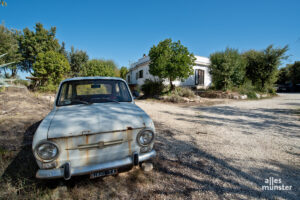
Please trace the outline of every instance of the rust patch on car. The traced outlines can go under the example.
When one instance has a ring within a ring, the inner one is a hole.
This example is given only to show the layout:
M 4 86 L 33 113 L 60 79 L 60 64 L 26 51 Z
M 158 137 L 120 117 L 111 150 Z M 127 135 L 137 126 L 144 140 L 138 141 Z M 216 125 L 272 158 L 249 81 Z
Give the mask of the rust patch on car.
M 67 154 L 67 159 L 69 162 L 69 152 L 68 147 L 69 149 L 68 142 L 68 138 L 65 138 L 66 147 L 68 148 L 66 148 Z
M 130 155 L 131 157 L 132 153 L 131 144 L 132 138 L 132 134 L 133 128 L 131 127 L 127 127 L 126 133 L 127 133 L 128 148 L 128 155 Z
M 86 149 L 86 154 L 85 157 L 86 155 L 85 161 L 86 159 L 86 163 L 88 163 L 89 157 L 89 151 L 90 150 Z M 86 144 L 89 144 L 89 137 L 90 136 L 86 135 Z

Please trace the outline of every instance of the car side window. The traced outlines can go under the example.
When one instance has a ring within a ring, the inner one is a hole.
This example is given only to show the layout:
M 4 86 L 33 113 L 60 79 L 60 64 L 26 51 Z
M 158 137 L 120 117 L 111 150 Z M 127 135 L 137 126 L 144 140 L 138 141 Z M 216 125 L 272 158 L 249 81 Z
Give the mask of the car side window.
M 119 82 L 120 91 L 121 91 L 123 98 L 124 101 L 130 101 L 131 99 L 130 95 L 126 86 L 124 82 Z

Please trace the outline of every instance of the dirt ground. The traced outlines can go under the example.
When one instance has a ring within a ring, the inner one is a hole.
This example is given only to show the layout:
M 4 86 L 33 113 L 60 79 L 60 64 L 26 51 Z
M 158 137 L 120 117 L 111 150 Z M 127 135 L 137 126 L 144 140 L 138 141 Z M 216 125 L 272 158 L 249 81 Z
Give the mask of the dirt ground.
M 110 176 L 91 180 L 85 176 L 73 178 L 69 181 L 58 180 L 50 181 L 38 180 L 34 178 L 37 168 L 31 150 L 31 144 L 32 136 L 40 122 L 51 109 L 51 96 L 21 91 L 0 93 L 0 199 L 258 199 L 299 199 L 300 193 L 300 94 L 281 94 L 276 98 L 253 101 L 226 101 L 220 104 L 210 106 L 206 103 L 194 104 L 170 104 L 144 100 L 135 102 L 149 114 L 154 121 L 157 129 L 157 138 L 155 146 L 158 155 L 154 160 L 154 170 L 150 172 L 143 172 L 137 167 L 116 176 Z M 283 185 L 292 186 L 291 190 L 271 191 L 263 191 L 262 187 L 270 176 L 281 181 Z

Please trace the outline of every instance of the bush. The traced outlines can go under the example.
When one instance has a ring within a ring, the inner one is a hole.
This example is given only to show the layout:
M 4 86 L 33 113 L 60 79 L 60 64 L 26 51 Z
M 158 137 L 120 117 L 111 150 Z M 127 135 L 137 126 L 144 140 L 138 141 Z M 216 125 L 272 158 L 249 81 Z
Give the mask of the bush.
M 180 87 L 176 87 L 174 91 L 174 94 L 176 94 L 182 97 L 189 97 L 187 98 L 195 97 L 195 94 L 191 89 L 187 88 Z
M 272 95 L 276 95 L 276 89 L 273 87 L 269 87 L 268 89 L 268 93 Z
M 162 94 L 165 88 L 165 87 L 162 81 L 154 81 L 147 79 L 141 87 L 141 89 L 143 92 L 145 96 L 149 96 L 160 95 Z
M 250 92 L 255 92 L 256 90 L 256 89 L 251 83 L 251 81 L 247 80 L 246 80 L 243 85 L 239 86 L 238 88 L 234 88 L 233 91 L 237 92 L 244 95 L 245 94 L 249 93 Z
M 179 95 L 175 94 L 171 94 L 166 100 L 170 102 L 177 103 L 183 102 L 182 96 L 181 98 Z
M 246 94 L 249 100 L 250 99 L 257 99 L 256 92 L 252 91 L 248 91 Z

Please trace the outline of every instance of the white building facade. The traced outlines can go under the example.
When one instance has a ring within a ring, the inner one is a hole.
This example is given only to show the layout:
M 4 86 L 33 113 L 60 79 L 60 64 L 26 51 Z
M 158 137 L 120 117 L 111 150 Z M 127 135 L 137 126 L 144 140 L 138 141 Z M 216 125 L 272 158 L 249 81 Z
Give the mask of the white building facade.
M 181 80 L 177 80 L 173 81 L 173 84 L 177 86 L 195 87 L 200 88 L 208 88 L 211 84 L 211 77 L 208 70 L 208 66 L 210 65 L 210 61 L 208 57 L 195 56 L 196 60 L 195 62 L 195 66 L 193 66 L 194 74 L 190 76 L 186 79 L 182 81 Z M 150 57 L 145 55 L 136 62 L 132 64 L 126 76 L 126 80 L 129 85 L 132 86 L 139 86 L 143 85 L 146 79 L 153 80 L 159 80 L 159 78 L 154 76 L 149 73 L 149 69 Z M 164 80 L 164 84 L 169 84 L 169 80 Z

